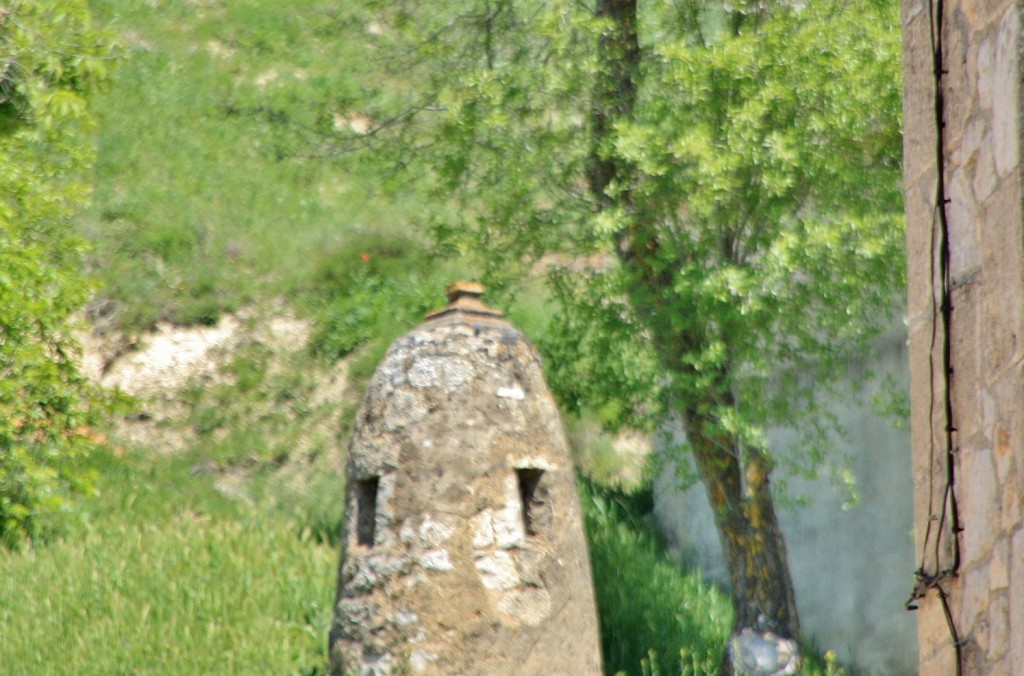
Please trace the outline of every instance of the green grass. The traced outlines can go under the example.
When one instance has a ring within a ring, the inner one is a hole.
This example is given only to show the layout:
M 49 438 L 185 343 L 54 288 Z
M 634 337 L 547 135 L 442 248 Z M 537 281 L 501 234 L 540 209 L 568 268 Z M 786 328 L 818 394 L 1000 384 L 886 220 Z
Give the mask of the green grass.
M 169 456 L 146 452 L 104 451 L 89 462 L 99 477 L 100 496 L 86 502 L 79 530 L 63 540 L 0 555 L 0 650 L 7 674 L 67 673 L 86 674 L 141 673 L 209 674 L 320 673 L 326 668 L 326 640 L 334 592 L 343 477 L 320 468 L 310 470 L 298 490 L 276 472 L 258 470 L 247 480 L 245 500 L 233 499 L 216 490 L 201 453 L 195 450 Z M 690 666 L 716 664 L 729 620 L 728 599 L 693 573 L 684 573 L 671 563 L 639 521 L 638 501 L 623 493 L 583 485 L 582 490 L 599 604 L 607 673 L 640 673 L 649 650 L 656 650 L 664 674 L 680 673 L 679 650 L 684 649 Z
M 107 313 L 115 326 L 132 329 L 167 320 L 182 323 L 212 323 L 221 312 L 262 298 L 301 296 L 313 271 L 359 233 L 385 238 L 400 232 L 415 237 L 414 205 L 383 198 L 371 176 L 361 171 L 353 155 L 331 162 L 315 158 L 320 137 L 305 130 L 355 107 L 367 64 L 363 47 L 363 24 L 352 8 L 326 2 L 273 3 L 262 1 L 181 3 L 161 0 L 144 3 L 95 0 L 96 14 L 122 32 L 127 50 L 109 91 L 97 101 L 100 135 L 94 207 L 82 227 L 94 246 L 94 270 L 106 285 L 98 310 Z
M 606 673 L 636 673 L 643 668 L 649 668 L 652 652 L 662 674 L 715 674 L 722 657 L 723 649 L 731 627 L 732 614 L 728 596 L 703 581 L 698 571 L 683 571 L 669 559 L 642 520 L 647 508 L 644 492 L 630 494 L 585 483 L 581 488 L 602 636 L 602 646 Z
M 104 455 L 94 459 L 100 470 L 102 495 L 87 507 L 88 524 L 71 538 L 20 552 L 0 552 L 0 651 L 7 674 L 149 674 L 314 673 L 325 668 L 326 644 L 338 552 L 335 548 L 304 536 L 296 523 L 275 510 L 224 499 L 202 478 L 195 478 L 181 459 Z

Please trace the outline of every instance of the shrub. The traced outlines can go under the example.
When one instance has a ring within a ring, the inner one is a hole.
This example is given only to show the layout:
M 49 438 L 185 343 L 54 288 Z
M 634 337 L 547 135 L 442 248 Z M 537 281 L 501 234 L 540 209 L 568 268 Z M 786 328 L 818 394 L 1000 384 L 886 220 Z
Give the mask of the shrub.
M 454 280 L 445 278 L 443 270 L 434 265 L 427 250 L 409 238 L 373 236 L 357 237 L 322 260 L 314 276 L 309 295 L 318 307 L 316 314 L 318 327 L 312 339 L 312 347 L 317 354 L 332 359 L 344 357 L 364 345 L 373 344 L 377 349 L 368 350 L 376 358 L 389 342 L 421 321 L 426 312 L 443 304 L 443 288 L 446 283 Z M 356 376 L 368 375 L 377 364 L 355 367 Z
M 20 0 L 0 10 L 0 37 L 5 55 L 0 71 L 0 541 L 9 545 L 42 532 L 45 517 L 63 508 L 66 491 L 89 488 L 89 476 L 73 462 L 100 438 L 91 428 L 99 397 L 77 370 L 70 318 L 84 304 L 91 287 L 82 272 L 83 243 L 72 234 L 71 215 L 89 199 L 87 177 L 94 161 L 87 98 L 105 78 L 114 46 L 107 35 L 93 28 L 86 0 Z

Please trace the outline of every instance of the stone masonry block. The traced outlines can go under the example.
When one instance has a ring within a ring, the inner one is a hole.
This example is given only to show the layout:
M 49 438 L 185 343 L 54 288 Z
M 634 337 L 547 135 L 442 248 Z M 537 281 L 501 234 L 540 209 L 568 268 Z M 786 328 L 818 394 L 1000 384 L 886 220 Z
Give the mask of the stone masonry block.
M 1020 527 L 1013 535 L 1012 544 L 1008 615 L 1015 623 L 1020 622 L 1019 618 L 1024 618 L 1024 527 Z M 1011 632 L 1009 650 L 1011 664 L 1024 665 L 1024 631 L 1020 631 L 1018 624 Z
M 987 613 L 990 599 L 989 580 L 989 566 L 985 564 L 969 568 L 966 572 L 960 573 L 963 581 L 963 601 L 960 616 L 960 625 L 964 627 L 973 627 L 981 617 L 987 622 Z M 984 645 L 986 639 L 981 637 L 980 641 Z
M 938 594 L 932 590 L 927 596 L 919 601 L 918 618 L 918 632 L 921 662 L 920 674 L 954 674 L 955 656 L 950 632 Z M 955 589 L 949 601 L 958 609 Z M 954 617 L 958 614 L 954 610 Z
M 1012 364 L 1017 357 L 1024 331 L 1024 240 L 1021 233 L 1020 187 L 1018 181 L 1005 181 L 983 205 L 983 223 L 980 245 L 983 269 L 983 304 L 982 333 L 985 337 L 985 359 L 986 377 L 991 378 Z
M 935 226 L 935 214 L 936 184 L 934 175 L 922 176 L 914 185 L 908 187 L 905 194 L 906 226 L 906 238 L 908 257 L 908 307 L 909 319 L 912 325 L 918 318 L 925 317 L 930 322 L 933 311 L 933 303 L 937 296 L 938 266 L 932 263 L 938 244 Z
M 994 89 L 992 103 L 992 122 L 996 169 L 1001 177 L 1006 177 L 1016 170 L 1019 163 L 1020 151 L 1019 122 L 1020 103 L 1019 96 L 1019 64 L 1018 49 L 1020 41 L 1020 11 L 1018 6 L 1012 5 L 1006 9 L 999 22 L 993 68 Z
M 963 6 L 965 12 L 971 12 L 974 17 L 972 23 L 977 31 L 983 30 L 994 24 L 1003 16 L 1007 9 L 1015 4 L 1015 0 L 960 0 L 960 5 Z
M 954 285 L 976 276 L 980 266 L 981 259 L 978 247 L 977 225 L 979 208 L 975 198 L 971 176 L 966 168 L 960 167 L 948 173 L 947 196 L 951 201 L 947 208 L 949 231 L 950 261 L 950 269 Z
M 993 443 L 993 454 L 1000 493 L 1001 511 L 1001 528 L 1011 532 L 1020 521 L 1019 502 L 1020 493 L 1017 484 L 1018 462 L 1014 450 L 1024 443 L 1024 421 L 1014 420 L 1011 415 L 998 417 L 993 416 L 993 420 L 988 424 L 990 437 Z M 1023 401 L 1007 394 L 1019 390 L 1019 383 L 1009 382 L 1010 378 L 1004 378 L 994 387 L 998 401 Z
M 919 16 L 925 15 L 929 6 L 926 0 L 910 0 L 901 4 L 901 24 L 905 30 L 908 24 Z
M 951 360 L 953 371 L 950 376 L 953 404 L 953 424 L 957 431 L 956 439 L 969 439 L 981 429 L 982 413 L 978 393 L 983 386 L 980 371 L 978 344 L 980 338 L 978 329 L 979 301 L 978 284 L 969 283 L 953 289 L 952 298 L 953 311 L 950 324 Z M 936 367 L 937 375 L 941 366 L 942 353 L 940 336 Z
M 983 135 L 976 155 L 973 159 L 973 180 L 974 196 L 978 202 L 983 202 L 994 192 L 999 183 L 999 178 L 995 168 L 994 153 L 991 130 L 979 122 L 977 126 L 983 129 Z
M 989 587 L 994 591 L 1008 588 L 1009 583 L 1010 545 L 1008 538 L 1000 538 L 995 544 L 992 551 L 990 566 L 990 576 Z
M 1003 487 L 1005 496 L 1012 493 L 1017 506 L 1015 524 L 1024 525 L 1024 420 L 1016 420 L 1015 425 L 1011 428 L 1010 447 L 1014 455 L 1015 482 L 1007 481 Z M 1012 400 L 1018 403 L 1024 401 L 1024 363 L 1020 363 L 1015 366 L 1010 374 L 1015 395 Z M 1007 524 L 1007 530 L 1013 530 Z
M 974 111 L 975 100 L 971 95 L 974 91 L 974 72 L 968 68 L 968 50 L 970 46 L 971 28 L 963 13 L 955 10 L 947 13 L 943 27 L 943 43 L 944 51 L 943 66 L 945 74 L 942 80 L 944 97 L 944 134 L 947 152 L 947 162 L 953 157 L 963 135 L 967 124 Z
M 930 484 L 929 478 L 934 471 L 940 471 L 943 466 L 942 458 L 935 458 L 929 450 L 933 444 L 933 435 L 929 426 L 933 416 L 931 409 L 939 402 L 933 395 L 933 381 L 929 356 L 932 335 L 930 324 L 921 322 L 910 328 L 910 372 L 911 376 L 910 391 L 912 404 L 911 411 L 911 430 L 913 454 L 912 464 L 913 472 L 919 493 L 926 493 Z M 921 518 L 926 518 L 928 511 L 914 511 Z M 926 505 L 929 499 L 923 498 Z
M 1000 517 L 999 495 L 991 449 L 966 447 L 961 449 L 956 478 L 956 488 L 962 537 L 962 561 L 967 566 L 989 560 L 998 535 Z M 987 572 L 984 586 L 988 586 Z
M 903 26 L 903 69 L 905 93 L 903 105 L 904 119 L 913 120 L 913 124 L 907 124 L 904 131 L 904 175 L 909 180 L 916 180 L 923 172 L 932 173 L 936 162 L 936 133 L 934 121 L 934 81 L 931 51 L 929 17 L 927 12 L 919 12 Z

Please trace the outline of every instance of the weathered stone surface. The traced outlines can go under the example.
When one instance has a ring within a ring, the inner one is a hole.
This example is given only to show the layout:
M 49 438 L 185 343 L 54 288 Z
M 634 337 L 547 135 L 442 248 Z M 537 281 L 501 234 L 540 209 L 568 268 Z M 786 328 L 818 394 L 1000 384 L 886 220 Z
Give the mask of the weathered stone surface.
M 961 522 L 964 531 L 962 540 L 964 548 L 963 562 L 969 566 L 978 561 L 986 560 L 990 557 L 998 535 L 999 513 L 999 496 L 991 450 L 984 448 L 979 449 L 962 449 L 960 459 L 960 470 L 957 485 Z
M 913 125 L 905 125 L 903 140 L 904 146 L 905 184 L 916 183 L 918 178 L 930 170 L 929 162 L 935 162 L 934 106 L 929 102 L 934 88 L 931 63 L 924 59 L 904 59 L 904 80 L 908 88 L 914 87 L 927 96 L 905 96 L 903 102 L 904 119 L 916 121 Z M 911 9 L 904 2 L 903 11 L 903 43 L 905 52 L 926 53 L 930 44 L 929 14 Z M 931 179 L 931 186 L 936 183 Z
M 945 458 L 953 457 L 953 483 L 960 519 L 960 570 L 941 581 L 961 644 L 961 668 L 964 674 L 1010 673 L 1024 665 L 1024 555 L 1024 406 L 1024 225 L 1021 165 L 1021 16 L 1024 6 L 1015 0 L 954 0 L 938 3 L 904 0 L 905 168 L 912 373 L 912 442 L 918 547 L 934 547 L 935 523 L 950 523 L 951 505 L 938 499 L 947 482 Z M 933 298 L 938 285 L 929 275 L 941 262 L 927 246 L 942 230 L 937 211 L 923 211 L 921 192 L 929 180 L 938 181 L 940 168 L 950 202 L 946 209 L 952 270 L 951 405 L 953 412 L 953 449 L 944 448 L 945 391 L 941 348 L 946 338 Z M 956 655 L 939 594 L 930 590 L 919 609 L 920 674 L 954 673 Z M 929 137 L 933 149 L 937 140 L 934 122 L 936 78 L 925 74 L 934 58 L 927 9 L 943 11 L 935 19 L 943 39 L 941 88 L 945 123 L 942 158 L 928 154 Z M 947 555 L 938 569 L 956 561 Z M 932 541 L 920 542 L 930 532 Z
M 958 284 L 976 274 L 981 262 L 976 229 L 979 209 L 974 193 L 970 175 L 961 168 L 951 174 L 947 193 L 951 201 L 949 208 L 949 224 L 950 268 L 953 281 Z
M 937 594 L 931 593 L 918 601 L 919 608 L 916 612 L 918 616 L 918 636 L 920 648 L 921 667 L 919 674 L 952 674 L 953 670 L 926 670 L 924 665 L 937 658 L 944 664 L 953 664 L 945 659 L 950 656 L 951 639 L 948 625 L 946 621 L 940 600 Z M 958 599 L 952 598 L 951 603 L 956 604 Z
M 1024 665 L 1024 631 L 1020 630 L 1020 620 L 1013 621 L 1013 618 L 1024 618 L 1024 526 L 1013 535 L 1011 546 L 1011 563 L 1009 595 L 1009 606 L 1007 618 L 1010 622 L 1010 664 Z
M 1009 645 L 1009 620 L 1008 595 L 1004 592 L 991 595 L 989 604 L 987 625 L 989 630 L 989 644 L 988 648 L 989 658 L 994 660 L 1003 656 L 1007 653 Z
M 557 410 L 542 377 L 536 352 L 523 335 L 478 301 L 462 297 L 392 345 L 370 384 L 351 440 L 345 528 L 335 619 L 329 641 L 334 674 L 436 673 L 441 674 L 502 674 L 521 673 L 598 674 L 601 670 L 599 641 L 589 565 L 571 462 Z
M 964 591 L 961 616 L 972 625 L 981 618 L 986 618 L 989 605 L 989 589 L 990 573 L 988 565 L 984 564 L 967 570 L 962 576 Z M 980 640 L 986 640 L 982 636 Z
M 973 394 L 979 390 L 982 366 L 980 362 L 979 339 L 979 317 L 981 303 L 976 283 L 966 283 L 953 289 L 952 300 L 955 313 L 950 325 L 951 343 L 951 360 L 957 365 L 950 377 L 953 399 L 963 403 L 954 410 L 954 426 L 957 432 L 957 440 L 961 442 L 971 438 L 981 430 L 982 417 L 981 400 Z M 941 353 L 934 358 L 942 359 Z
M 995 165 L 1000 177 L 1005 177 L 1017 169 L 1019 158 L 1020 133 L 1018 119 L 1020 103 L 1018 89 L 1019 75 L 1019 65 L 1018 61 L 1020 12 L 1019 6 L 1011 4 L 1004 12 L 999 22 L 992 73 L 993 92 L 990 99 L 992 112 L 993 144 L 995 151 Z

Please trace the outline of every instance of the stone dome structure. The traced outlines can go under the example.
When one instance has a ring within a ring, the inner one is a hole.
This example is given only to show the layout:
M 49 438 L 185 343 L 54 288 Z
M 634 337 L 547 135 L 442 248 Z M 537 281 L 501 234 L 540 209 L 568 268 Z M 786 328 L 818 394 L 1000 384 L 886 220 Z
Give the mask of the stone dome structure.
M 349 453 L 346 516 L 335 614 L 330 637 L 331 669 L 335 674 L 601 674 L 600 643 L 589 561 L 571 460 L 557 408 L 543 379 L 536 350 L 521 333 L 480 301 L 482 286 L 464 282 L 449 286 L 450 305 L 429 315 L 424 324 L 394 342 L 373 377 L 358 415 Z

